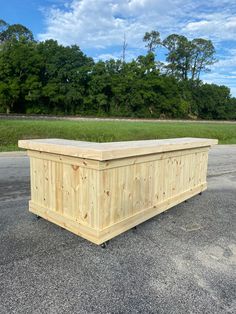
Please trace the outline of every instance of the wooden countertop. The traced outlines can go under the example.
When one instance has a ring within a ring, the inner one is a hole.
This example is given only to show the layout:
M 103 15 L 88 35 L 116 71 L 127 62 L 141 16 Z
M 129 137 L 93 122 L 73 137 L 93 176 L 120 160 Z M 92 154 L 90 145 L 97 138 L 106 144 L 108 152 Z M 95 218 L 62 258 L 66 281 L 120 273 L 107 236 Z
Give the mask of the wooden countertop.
M 25 149 L 58 154 L 102 161 L 122 158 L 134 156 L 146 155 L 155 153 L 159 153 L 177 150 L 188 149 L 200 147 L 207 147 L 218 144 L 218 140 L 214 139 L 198 138 L 175 138 L 173 139 L 151 140 L 134 141 L 112 142 L 102 143 L 79 141 L 60 139 L 43 139 L 21 140 L 18 142 L 18 146 Z

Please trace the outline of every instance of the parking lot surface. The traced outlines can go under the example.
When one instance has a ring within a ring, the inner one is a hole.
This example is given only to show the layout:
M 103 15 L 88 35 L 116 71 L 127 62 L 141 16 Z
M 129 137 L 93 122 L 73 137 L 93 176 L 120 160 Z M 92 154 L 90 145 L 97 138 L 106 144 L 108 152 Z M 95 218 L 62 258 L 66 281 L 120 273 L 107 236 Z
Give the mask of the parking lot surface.
M 145 313 L 236 313 L 236 145 L 222 145 L 214 148 L 210 153 L 208 175 L 208 190 L 138 226 L 137 230 L 131 230 L 111 240 L 107 248 L 103 249 L 43 219 L 38 220 L 27 210 L 30 190 L 29 181 L 29 160 L 25 155 L 4 154 L 0 156 L 0 313 Z

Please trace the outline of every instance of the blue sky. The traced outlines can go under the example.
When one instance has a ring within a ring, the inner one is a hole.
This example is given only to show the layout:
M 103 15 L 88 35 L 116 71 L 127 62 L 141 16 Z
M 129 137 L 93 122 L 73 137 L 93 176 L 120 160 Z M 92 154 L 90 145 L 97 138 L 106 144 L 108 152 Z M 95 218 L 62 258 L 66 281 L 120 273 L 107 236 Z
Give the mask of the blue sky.
M 211 72 L 203 74 L 202 78 L 205 82 L 226 85 L 231 88 L 232 95 L 236 97 L 236 0 L 123 0 L 0 0 L 1 8 L 0 17 L 9 23 L 20 23 L 32 30 L 37 40 L 56 39 L 60 43 L 65 45 L 78 44 L 86 54 L 97 59 L 120 58 L 123 38 L 125 32 L 128 44 L 127 51 L 127 58 L 132 59 L 145 52 L 144 44 L 141 39 L 146 31 L 158 30 L 163 38 L 172 33 L 183 34 L 190 39 L 200 37 L 212 40 L 216 48 L 218 62 L 211 68 Z M 163 51 L 157 51 L 157 57 L 164 59 Z

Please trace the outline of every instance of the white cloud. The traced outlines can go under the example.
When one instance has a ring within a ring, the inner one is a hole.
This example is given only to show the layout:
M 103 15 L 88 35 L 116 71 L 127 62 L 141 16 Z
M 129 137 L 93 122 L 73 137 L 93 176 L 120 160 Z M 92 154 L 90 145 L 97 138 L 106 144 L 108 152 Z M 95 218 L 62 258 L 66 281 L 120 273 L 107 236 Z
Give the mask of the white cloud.
M 235 86 L 236 58 L 236 2 L 232 0 L 212 0 L 210 1 L 200 0 L 91 0 L 69 0 L 65 1 L 60 1 L 60 6 L 53 5 L 44 9 L 45 19 L 45 32 L 38 35 L 38 40 L 44 40 L 52 38 L 64 45 L 78 44 L 84 51 L 92 51 L 92 55 L 96 60 L 101 59 L 120 58 L 124 33 L 125 32 L 128 44 L 127 59 L 131 59 L 143 52 L 144 44 L 142 40 L 144 33 L 154 29 L 160 31 L 163 38 L 171 33 L 178 33 L 183 34 L 191 38 L 201 37 L 212 39 L 219 53 L 219 62 L 214 65 L 211 73 L 207 73 L 202 76 L 205 80 L 230 86 L 235 94 Z M 226 40 L 231 43 L 230 48 L 224 45 Z
M 99 61 L 100 60 L 104 61 L 112 59 L 116 60 L 120 58 L 120 56 L 118 56 L 114 54 L 115 55 L 108 53 L 103 53 L 105 54 L 101 54 L 99 55 L 94 57 L 95 61 Z
M 193 36 L 199 36 L 204 37 L 211 38 L 218 41 L 225 40 L 236 40 L 236 18 L 233 14 L 217 13 L 212 14 L 200 14 L 199 18 L 203 18 L 200 20 L 187 23 L 183 30 L 187 33 Z
M 112 59 L 116 60 L 121 59 L 122 55 L 121 56 L 121 51 L 117 51 L 119 52 L 109 53 L 105 53 L 99 54 L 94 56 L 95 61 L 101 60 L 104 61 L 111 59 Z M 126 55 L 126 60 L 131 60 L 136 58 L 138 56 L 131 50 L 126 50 L 125 57 Z
M 166 0 L 161 0 L 157 1 L 153 0 L 122 0 L 118 1 L 114 0 L 74 0 L 71 2 L 67 2 L 64 10 L 53 7 L 46 11 L 46 32 L 38 35 L 38 37 L 41 40 L 52 38 L 56 39 L 61 43 L 66 45 L 75 43 L 79 44 L 82 48 L 105 48 L 122 44 L 123 36 L 125 32 L 129 43 L 130 47 L 139 48 L 142 43 L 142 38 L 145 32 L 154 29 L 162 29 L 170 31 L 171 29 L 170 25 L 175 25 L 177 19 L 173 15 L 181 12 L 179 5 L 190 1 L 180 0 L 176 1 Z
M 209 2 L 211 6 L 203 1 L 185 0 L 95 0 L 73 0 L 64 2 L 64 8 L 52 6 L 46 10 L 46 31 L 38 36 L 41 41 L 50 38 L 54 38 L 63 44 L 70 44 L 77 43 L 83 48 L 106 48 L 115 45 L 121 45 L 124 31 L 127 35 L 127 38 L 131 47 L 139 48 L 142 43 L 142 38 L 145 32 L 154 29 L 160 30 L 164 36 L 173 32 L 181 32 L 191 36 L 200 36 L 213 38 L 217 40 L 228 39 L 236 39 L 236 18 L 233 11 L 229 10 L 231 5 L 229 0 L 223 1 L 215 0 Z M 224 4 L 224 11 L 219 10 Z

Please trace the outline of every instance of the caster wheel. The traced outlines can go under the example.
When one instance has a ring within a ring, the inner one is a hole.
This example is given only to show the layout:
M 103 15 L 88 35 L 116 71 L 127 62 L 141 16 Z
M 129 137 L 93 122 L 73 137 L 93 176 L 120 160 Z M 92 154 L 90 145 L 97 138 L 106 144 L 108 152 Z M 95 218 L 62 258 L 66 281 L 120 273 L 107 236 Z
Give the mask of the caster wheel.
M 200 192 L 199 195 L 202 195 L 202 192 Z
M 135 226 L 131 229 L 136 230 L 137 230 L 137 226 Z
M 36 214 L 36 218 L 37 220 L 41 219 L 41 217 L 37 215 Z
M 186 203 L 187 203 L 187 200 L 183 201 Z
M 103 243 L 99 246 L 104 249 L 107 247 L 109 241 Z

